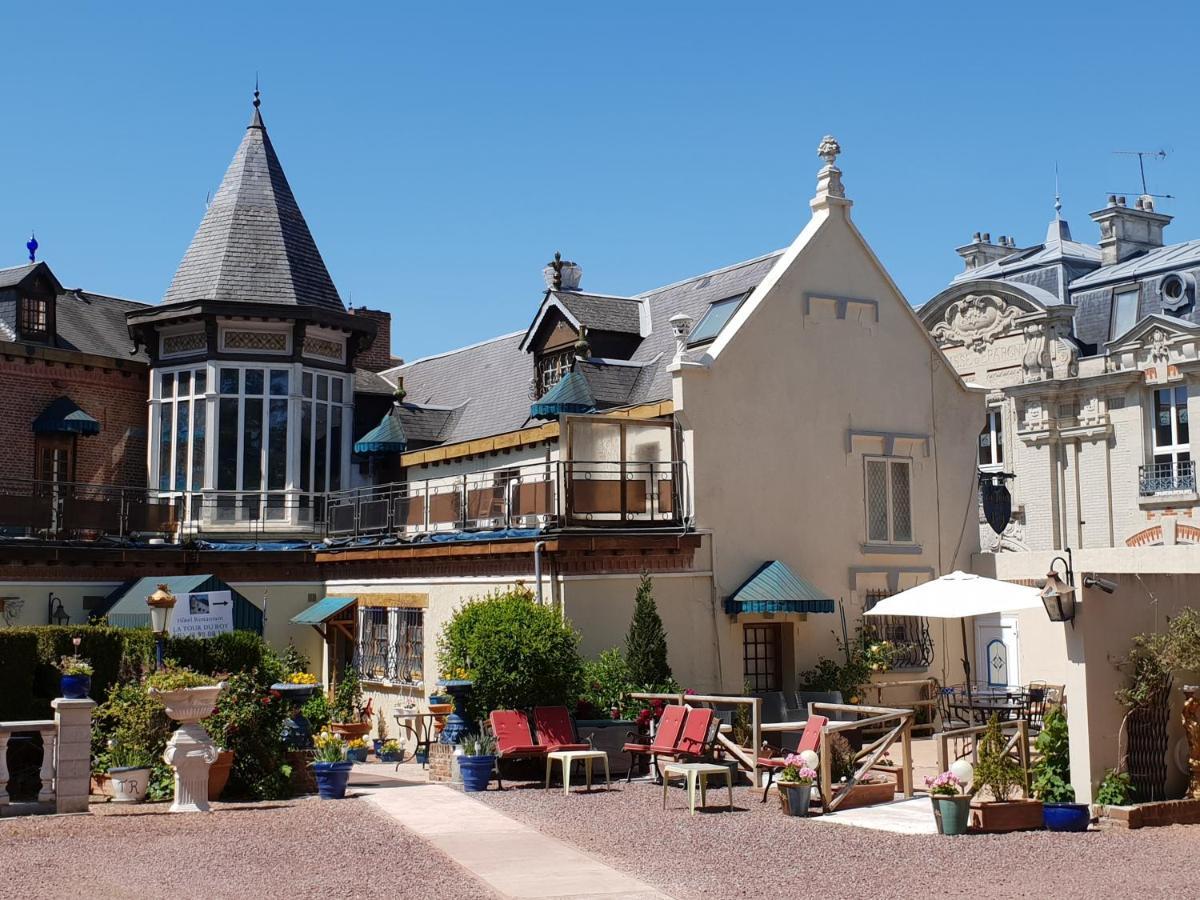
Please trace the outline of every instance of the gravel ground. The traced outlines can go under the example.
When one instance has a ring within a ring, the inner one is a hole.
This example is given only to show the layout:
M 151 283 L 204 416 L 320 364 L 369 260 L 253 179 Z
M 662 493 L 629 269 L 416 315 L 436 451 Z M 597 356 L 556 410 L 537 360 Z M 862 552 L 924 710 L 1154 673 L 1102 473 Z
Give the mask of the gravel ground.
M 444 855 L 361 800 L 325 801 L 306 799 L 289 802 L 261 804 L 214 803 L 214 814 L 169 815 L 166 804 L 130 806 L 94 803 L 91 816 L 0 818 L 0 897 L 41 898 L 137 898 L 146 900 L 200 897 L 210 900 L 282 897 L 297 898 L 490 898 L 496 895 Z
M 636 782 L 611 792 L 573 793 L 570 797 L 529 784 L 473 796 L 513 817 L 576 846 L 682 900 L 705 897 L 843 897 L 898 898 L 954 896 L 1088 898 L 1122 895 L 1181 898 L 1198 896 L 1194 866 L 1200 839 L 1200 825 L 1076 834 L 1040 832 L 948 838 L 934 835 L 903 835 L 785 817 L 774 798 L 760 805 L 761 791 L 735 787 L 733 813 L 722 806 L 726 791 L 709 788 L 711 811 L 688 815 L 684 791 L 673 786 L 665 812 L 661 807 L 661 788 Z

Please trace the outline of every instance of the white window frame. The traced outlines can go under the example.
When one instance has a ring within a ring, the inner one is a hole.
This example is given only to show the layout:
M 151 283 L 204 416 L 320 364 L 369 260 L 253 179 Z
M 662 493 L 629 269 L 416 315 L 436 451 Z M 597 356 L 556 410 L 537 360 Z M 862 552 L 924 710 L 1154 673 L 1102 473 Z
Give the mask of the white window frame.
M 891 456 L 864 456 L 863 471 L 864 499 L 864 520 L 868 545 L 916 546 L 913 509 L 914 501 L 912 457 Z M 869 470 L 871 463 L 883 463 L 885 470 L 885 501 L 887 532 L 886 539 L 874 537 L 871 533 L 870 511 L 871 505 Z M 896 528 L 895 511 L 893 507 L 893 474 L 896 467 L 903 467 L 907 474 L 909 489 L 908 529 L 910 538 L 901 540 L 895 538 Z
M 211 388 L 211 373 L 205 364 L 193 364 L 176 367 L 155 369 L 152 377 L 151 392 L 151 430 L 150 440 L 151 474 L 150 487 L 160 496 L 177 496 L 202 490 L 203 485 L 193 485 L 192 480 L 194 469 L 196 408 L 205 404 Z M 175 469 L 178 453 L 178 431 L 177 410 L 181 401 L 189 404 L 187 467 L 185 486 L 182 490 L 176 488 Z M 169 417 L 171 437 L 167 460 L 162 457 L 161 428 L 164 416 Z M 190 372 L 189 393 L 182 398 L 179 394 L 179 375 Z M 171 397 L 162 395 L 162 375 L 172 375 Z M 205 373 L 206 388 L 204 393 L 197 393 L 195 387 L 197 373 Z M 206 445 L 211 432 L 210 412 L 206 407 L 205 416 Z M 164 462 L 168 473 L 167 488 L 160 488 Z M 207 477 L 207 464 L 203 469 Z
M 1189 392 L 1186 385 L 1177 384 L 1155 389 L 1152 393 L 1150 408 L 1150 424 L 1151 462 L 1157 465 L 1159 456 L 1169 456 L 1173 472 L 1177 471 L 1180 462 L 1179 455 L 1186 453 L 1191 460 L 1190 439 L 1190 421 L 1188 422 L 1189 440 L 1185 442 L 1179 442 L 1177 410 L 1181 408 L 1187 415 Z M 1156 416 L 1158 395 L 1163 392 L 1168 392 L 1170 396 L 1171 424 L 1171 444 L 1158 445 L 1158 430 Z M 1182 389 L 1184 393 L 1182 405 L 1177 401 L 1175 393 Z
M 1113 290 L 1110 323 L 1110 340 L 1114 340 L 1127 332 L 1136 325 L 1139 320 L 1138 315 L 1138 307 L 1140 303 L 1140 287 L 1137 283 L 1116 288 Z M 1134 295 L 1134 305 L 1132 319 L 1127 326 L 1118 329 L 1118 319 L 1120 311 L 1120 298 L 1130 294 Z
M 358 631 L 358 639 L 355 650 L 355 663 L 365 681 L 420 688 L 424 686 L 424 643 L 425 609 L 421 607 L 380 607 L 367 605 L 360 608 Z M 366 642 L 368 619 L 375 618 L 367 612 L 385 611 L 383 618 L 386 626 L 384 661 L 384 673 L 382 677 L 366 670 L 362 656 L 362 649 Z M 415 642 L 408 628 L 420 629 L 420 654 L 415 656 L 402 653 L 401 640 L 405 639 L 406 646 Z M 403 662 L 410 667 L 405 671 L 399 671 Z M 415 670 L 417 677 L 412 677 Z
M 1003 424 L 1003 410 L 1000 406 L 987 409 L 986 418 L 986 423 L 980 434 L 981 438 L 985 430 L 989 433 L 991 462 L 987 463 L 978 462 L 979 470 L 985 472 L 998 472 L 1004 469 Z M 979 448 L 977 444 L 977 462 L 979 457 Z M 997 456 L 997 448 L 999 448 L 999 460 Z

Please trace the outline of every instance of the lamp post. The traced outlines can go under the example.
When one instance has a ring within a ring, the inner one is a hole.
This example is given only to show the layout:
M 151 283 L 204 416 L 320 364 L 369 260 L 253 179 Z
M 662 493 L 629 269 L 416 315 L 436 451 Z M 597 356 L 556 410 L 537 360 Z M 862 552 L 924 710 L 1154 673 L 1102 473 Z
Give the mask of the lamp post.
M 168 589 L 167 584 L 159 584 L 157 590 L 147 597 L 147 603 L 150 608 L 152 630 L 156 638 L 156 670 L 162 667 L 163 661 L 163 642 L 168 630 L 173 609 L 176 603 L 176 598 Z
M 1041 599 L 1051 622 L 1069 622 L 1073 625 L 1076 609 L 1076 590 L 1074 583 L 1073 561 L 1069 547 L 1065 557 L 1056 557 L 1052 560 L 1041 595 Z M 1062 563 L 1064 577 L 1060 578 L 1055 569 L 1057 563 Z
M 70 619 L 69 615 L 64 608 L 61 599 L 51 595 L 55 601 L 55 605 L 50 616 L 52 624 L 59 626 L 64 626 L 68 624 Z

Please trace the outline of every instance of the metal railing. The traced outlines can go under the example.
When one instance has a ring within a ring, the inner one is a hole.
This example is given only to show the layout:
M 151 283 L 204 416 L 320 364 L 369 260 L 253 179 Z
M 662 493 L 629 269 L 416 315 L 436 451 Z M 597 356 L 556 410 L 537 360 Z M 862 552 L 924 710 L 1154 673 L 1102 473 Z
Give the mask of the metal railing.
M 328 495 L 327 528 L 329 535 L 344 536 L 392 534 L 409 535 L 502 528 L 583 527 L 637 527 L 678 525 L 684 521 L 687 494 L 682 461 L 659 462 L 555 460 L 504 467 L 484 471 L 346 490 Z
M 1139 495 L 1149 496 L 1161 493 L 1178 492 L 1194 492 L 1196 488 L 1195 461 L 1189 460 L 1169 462 L 1159 462 L 1139 466 Z

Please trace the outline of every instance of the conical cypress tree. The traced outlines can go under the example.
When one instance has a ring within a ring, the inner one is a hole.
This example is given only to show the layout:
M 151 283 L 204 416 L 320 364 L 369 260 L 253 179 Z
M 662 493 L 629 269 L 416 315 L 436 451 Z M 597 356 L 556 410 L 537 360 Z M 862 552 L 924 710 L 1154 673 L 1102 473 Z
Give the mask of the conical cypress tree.
M 652 579 L 644 572 L 636 594 L 634 613 L 626 640 L 626 656 L 632 682 L 640 688 L 663 684 L 673 677 L 668 663 L 666 635 L 652 592 Z

